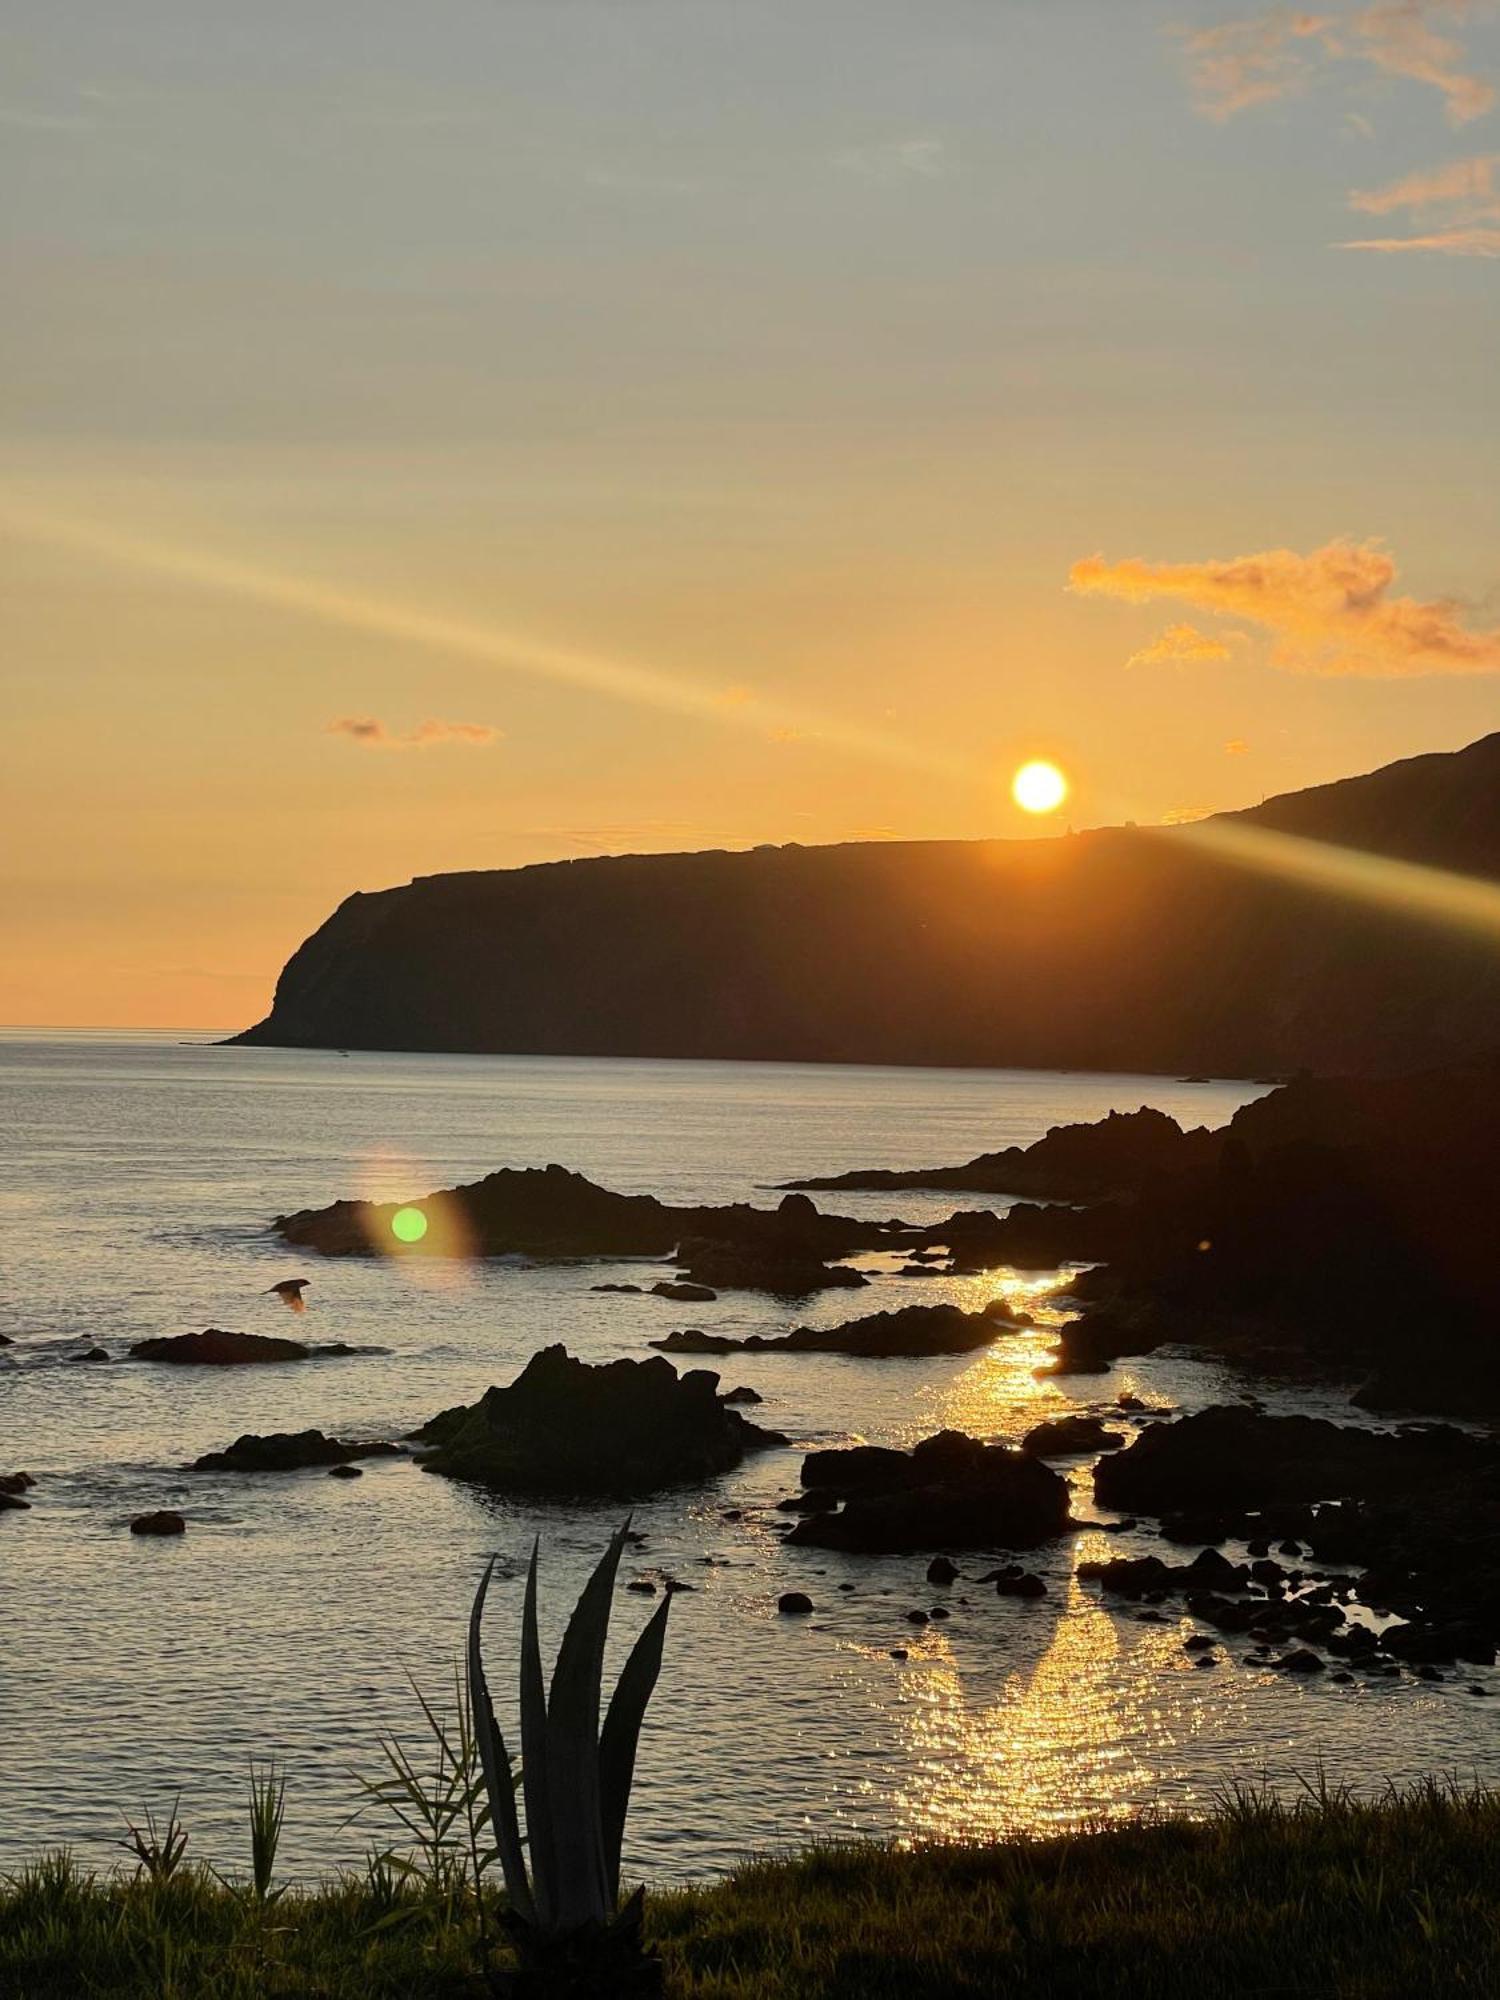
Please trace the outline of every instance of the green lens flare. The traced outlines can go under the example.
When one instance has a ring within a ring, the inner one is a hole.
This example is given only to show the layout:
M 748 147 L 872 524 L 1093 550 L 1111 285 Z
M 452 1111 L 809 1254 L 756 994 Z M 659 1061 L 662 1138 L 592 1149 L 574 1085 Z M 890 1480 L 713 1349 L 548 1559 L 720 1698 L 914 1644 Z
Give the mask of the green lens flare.
M 420 1208 L 408 1206 L 400 1209 L 393 1216 L 391 1222 L 392 1233 L 400 1243 L 413 1244 L 420 1242 L 425 1236 L 429 1227 L 427 1217 Z

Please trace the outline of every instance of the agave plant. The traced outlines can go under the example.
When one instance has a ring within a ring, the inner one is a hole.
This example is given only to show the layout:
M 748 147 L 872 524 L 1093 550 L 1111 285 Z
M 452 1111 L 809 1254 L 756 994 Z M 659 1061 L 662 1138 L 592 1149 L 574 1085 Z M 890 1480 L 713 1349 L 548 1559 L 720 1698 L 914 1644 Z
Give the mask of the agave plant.
M 474 1722 L 496 1844 L 508 1898 L 506 1921 L 519 1961 L 510 1990 L 558 1996 L 645 1994 L 661 1990 L 660 1965 L 641 1943 L 642 1891 L 619 1905 L 620 1856 L 640 1729 L 659 1674 L 671 1593 L 637 1636 L 600 1725 L 603 1659 L 614 1585 L 629 1519 L 615 1534 L 574 1608 L 556 1658 L 550 1688 L 544 1692 L 537 1619 L 538 1542 L 533 1548 L 524 1597 L 519 1682 L 521 1773 L 527 1832 L 523 1847 L 507 1751 L 493 1709 L 482 1661 L 481 1622 L 494 1559 L 480 1582 L 471 1613 L 467 1663 Z

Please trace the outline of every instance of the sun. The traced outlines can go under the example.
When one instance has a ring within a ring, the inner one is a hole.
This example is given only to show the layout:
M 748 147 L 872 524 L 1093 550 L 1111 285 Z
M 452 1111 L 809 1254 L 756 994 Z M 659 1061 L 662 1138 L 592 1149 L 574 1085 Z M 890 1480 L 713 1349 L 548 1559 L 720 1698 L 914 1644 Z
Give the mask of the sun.
M 1069 794 L 1068 780 L 1058 766 L 1048 760 L 1032 760 L 1023 765 L 1015 772 L 1011 787 L 1012 796 L 1016 804 L 1027 813 L 1041 815 L 1057 810 Z

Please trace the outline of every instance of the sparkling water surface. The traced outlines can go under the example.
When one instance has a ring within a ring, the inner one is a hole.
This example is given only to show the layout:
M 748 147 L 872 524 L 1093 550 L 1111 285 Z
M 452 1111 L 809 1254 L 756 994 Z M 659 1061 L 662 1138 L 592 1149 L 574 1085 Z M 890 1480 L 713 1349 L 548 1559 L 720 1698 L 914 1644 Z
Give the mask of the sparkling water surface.
M 249 1761 L 276 1755 L 290 1774 L 283 1862 L 305 1877 L 352 1865 L 390 1830 L 354 1813 L 382 1731 L 421 1736 L 407 1675 L 440 1696 L 451 1680 L 472 1588 L 488 1554 L 500 1558 L 487 1634 L 505 1719 L 526 1552 L 542 1534 L 547 1645 L 621 1508 L 509 1502 L 393 1462 L 368 1462 L 363 1478 L 185 1474 L 188 1461 L 250 1429 L 393 1437 L 516 1373 L 536 1347 L 559 1340 L 589 1360 L 645 1355 L 647 1340 L 680 1325 L 770 1333 L 910 1302 L 1012 1295 L 1055 1324 L 1058 1274 L 899 1278 L 883 1269 L 869 1288 L 794 1307 L 742 1292 L 702 1306 L 590 1291 L 602 1280 L 652 1281 L 657 1267 L 609 1262 L 526 1268 L 333 1261 L 285 1253 L 265 1229 L 275 1213 L 348 1195 L 411 1197 L 504 1167 L 561 1162 L 618 1189 L 682 1201 L 774 1200 L 768 1182 L 855 1166 L 945 1163 L 1039 1136 L 1050 1124 L 1150 1102 L 1191 1123 L 1222 1124 L 1257 1088 L 1137 1077 L 632 1061 L 436 1057 L 228 1049 L 154 1035 L 9 1034 L 0 1041 L 0 1333 L 0 1470 L 36 1474 L 31 1512 L 0 1515 L 0 1867 L 63 1842 L 100 1866 L 118 1859 L 123 1817 L 181 1796 L 194 1854 L 228 1869 L 244 1866 L 243 1794 Z M 694 1588 L 677 1596 L 627 1834 L 627 1868 L 650 1880 L 702 1878 L 750 1853 L 824 1837 L 926 1835 L 1083 1824 L 1144 1809 L 1201 1812 L 1227 1783 L 1264 1774 L 1289 1787 L 1317 1769 L 1366 1785 L 1436 1770 L 1500 1781 L 1493 1711 L 1463 1684 L 1293 1682 L 1236 1663 L 1202 1673 L 1181 1649 L 1189 1621 L 1145 1625 L 1074 1580 L 1078 1559 L 1159 1547 L 1153 1536 L 1083 1534 L 1027 1557 L 1049 1586 L 1035 1603 L 925 1583 L 925 1558 L 857 1558 L 783 1547 L 774 1529 L 805 1447 L 858 1438 L 904 1445 L 945 1425 L 1012 1440 L 1042 1418 L 1107 1405 L 1123 1390 L 1184 1409 L 1256 1391 L 1270 1407 L 1349 1417 L 1339 1393 L 1276 1390 L 1170 1353 L 1124 1363 L 1108 1377 L 1039 1383 L 1046 1327 L 961 1359 L 870 1361 L 828 1356 L 726 1355 L 723 1376 L 765 1396 L 761 1419 L 794 1440 L 717 1481 L 641 1502 L 624 1576 L 668 1572 Z M 213 1325 L 388 1349 L 348 1359 L 225 1371 L 170 1369 L 121 1359 L 130 1341 Z M 823 1207 L 928 1221 L 981 1197 L 820 1194 Z M 132 1538 L 132 1515 L 169 1505 L 190 1518 L 182 1540 Z M 650 1603 L 621 1589 L 610 1655 L 617 1660 Z M 294 1320 L 266 1287 L 305 1274 L 309 1311 Z M 814 1599 L 810 1620 L 778 1617 L 776 1596 L 796 1587 Z M 905 1616 L 942 1596 L 954 1615 L 919 1630 Z M 1077 1467 L 1078 1513 L 1092 1514 L 1087 1463 Z M 108 1366 L 74 1358 L 93 1344 L 116 1357 Z

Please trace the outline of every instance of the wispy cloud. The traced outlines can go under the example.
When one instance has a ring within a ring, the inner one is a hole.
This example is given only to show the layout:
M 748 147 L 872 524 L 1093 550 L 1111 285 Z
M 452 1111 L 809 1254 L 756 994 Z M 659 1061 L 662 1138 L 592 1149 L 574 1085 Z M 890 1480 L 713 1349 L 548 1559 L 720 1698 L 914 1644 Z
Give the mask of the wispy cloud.
M 1125 664 L 1131 667 L 1174 663 L 1187 664 L 1205 664 L 1229 659 L 1231 642 L 1243 639 L 1244 635 L 1231 632 L 1220 638 L 1203 632 L 1189 623 L 1178 623 L 1168 627 L 1153 641 L 1130 656 Z
M 1141 604 L 1171 599 L 1254 624 L 1273 637 L 1272 662 L 1289 670 L 1330 675 L 1403 676 L 1500 672 L 1500 629 L 1470 630 L 1451 599 L 1422 600 L 1389 594 L 1397 572 L 1393 558 L 1377 544 L 1334 541 L 1305 555 L 1288 549 L 1275 549 L 1223 560 L 1164 564 L 1133 557 L 1110 563 L 1098 554 L 1073 564 L 1068 582 L 1074 591 Z
M 443 721 L 432 717 L 406 732 L 394 731 L 376 716 L 343 716 L 326 724 L 327 733 L 343 736 L 364 748 L 383 750 L 423 749 L 446 743 L 482 747 L 497 741 L 503 732 L 487 724 Z
M 1195 105 L 1202 114 L 1221 122 L 1257 105 L 1291 96 L 1307 88 L 1327 69 L 1346 64 L 1365 64 L 1387 75 L 1422 84 L 1440 94 L 1449 121 L 1458 126 L 1489 112 L 1496 100 L 1495 88 L 1472 68 L 1466 46 L 1436 24 L 1462 25 L 1494 13 L 1494 0 L 1368 0 L 1366 4 L 1313 13 L 1282 7 L 1179 35 Z
M 953 170 L 953 157 L 943 141 L 937 137 L 917 135 L 842 150 L 833 155 L 833 163 L 839 171 L 874 182 L 888 184 L 914 179 L 927 180 L 942 178 Z
M 1341 248 L 1389 252 L 1415 250 L 1437 251 L 1452 255 L 1500 257 L 1500 187 L 1496 183 L 1500 152 L 1450 162 L 1438 168 L 1410 174 L 1383 188 L 1352 191 L 1348 203 L 1357 211 L 1375 216 L 1406 215 L 1428 225 L 1415 235 L 1354 240 L 1340 244 Z

